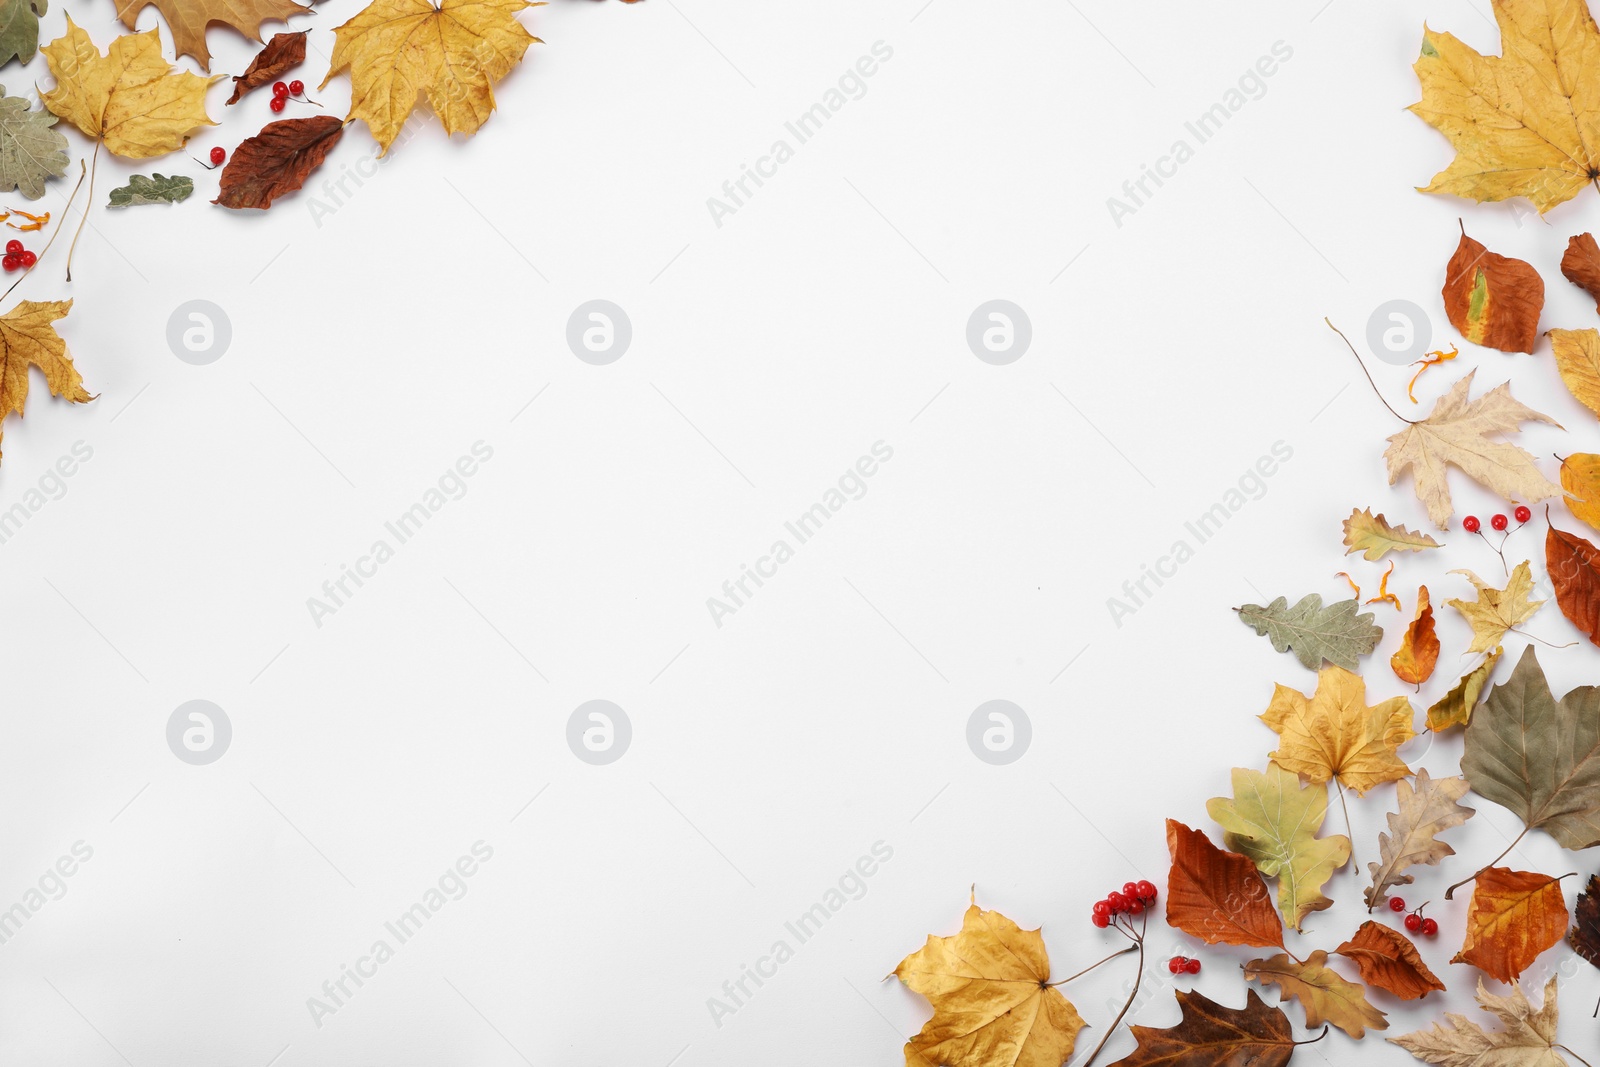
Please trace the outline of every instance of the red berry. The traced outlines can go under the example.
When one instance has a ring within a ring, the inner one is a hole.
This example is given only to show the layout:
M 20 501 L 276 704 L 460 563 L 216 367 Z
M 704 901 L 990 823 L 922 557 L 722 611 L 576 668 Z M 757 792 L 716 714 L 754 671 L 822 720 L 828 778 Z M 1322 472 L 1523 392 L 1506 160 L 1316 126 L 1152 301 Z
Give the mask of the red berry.
M 1095 903 L 1092 910 L 1094 915 L 1102 915 L 1109 916 L 1111 913 L 1111 908 L 1108 902 L 1103 900 Z
M 1128 901 L 1126 907 L 1126 911 L 1132 915 L 1141 915 L 1145 907 L 1143 902 L 1136 898 Z
M 1195 958 L 1186 959 L 1185 969 L 1189 975 L 1193 975 L 1198 974 L 1201 969 L 1201 961 Z
M 1186 957 L 1176 956 L 1170 959 L 1167 964 L 1169 972 L 1176 975 L 1183 972 L 1187 963 Z
M 211 148 L 209 155 L 210 160 L 213 165 L 221 165 L 224 161 L 226 157 L 226 150 L 219 146 Z
M 20 256 L 20 263 L 23 268 L 30 268 L 34 266 L 37 261 L 37 257 L 35 253 L 24 250 Z
M 1095 927 L 1104 929 L 1110 925 L 1110 918 L 1106 915 L 1097 912 L 1091 915 L 1091 922 Z
M 1404 925 L 1407 930 L 1414 933 L 1422 929 L 1423 925 L 1423 921 L 1422 917 L 1413 913 L 1406 916 L 1404 921 Z
M 20 257 L 11 254 L 7 254 L 2 258 L 0 258 L 0 266 L 7 272 L 12 272 L 16 270 L 20 267 Z
M 1125 910 L 1127 905 L 1127 900 L 1121 892 L 1113 891 L 1106 898 L 1111 907 L 1113 912 L 1119 913 Z
M 21 241 L 16 239 L 11 239 L 6 243 L 5 250 L 5 254 L 15 255 L 19 255 L 23 252 L 24 247 Z
M 287 98 L 282 96 L 275 96 L 269 103 L 270 109 L 275 113 L 279 113 L 285 110 Z
M 1532 513 L 1530 509 L 1524 505 L 1518 505 L 1514 510 L 1513 515 L 1517 522 L 1524 524 L 1530 520 Z
M 1503 514 L 1496 513 L 1491 519 L 1491 526 L 1497 531 L 1502 531 L 1506 529 L 1508 525 L 1508 518 Z
M 1433 918 L 1425 918 L 1422 923 L 1422 931 L 1425 936 L 1432 937 L 1436 935 L 1438 931 L 1438 924 Z
M 1473 515 L 1466 515 L 1462 522 L 1463 528 L 1470 533 L 1477 533 L 1480 529 L 1481 525 L 1479 519 Z
M 1136 886 L 1139 897 L 1143 900 L 1148 902 L 1156 899 L 1157 894 L 1157 890 L 1153 883 L 1147 880 L 1140 880 Z
M 1404 899 L 1398 896 L 1391 896 L 1388 900 L 1388 906 L 1392 912 L 1398 913 L 1406 910 L 1406 905 Z
M 1139 896 L 1137 882 L 1129 881 L 1122 886 L 1121 891 L 1126 898 L 1134 899 Z
M 289 83 L 288 88 L 290 95 L 299 96 L 303 94 L 305 87 L 303 81 L 296 79 Z
M 281 97 L 289 95 L 290 89 L 286 82 L 278 81 L 272 85 L 272 95 L 275 97 Z

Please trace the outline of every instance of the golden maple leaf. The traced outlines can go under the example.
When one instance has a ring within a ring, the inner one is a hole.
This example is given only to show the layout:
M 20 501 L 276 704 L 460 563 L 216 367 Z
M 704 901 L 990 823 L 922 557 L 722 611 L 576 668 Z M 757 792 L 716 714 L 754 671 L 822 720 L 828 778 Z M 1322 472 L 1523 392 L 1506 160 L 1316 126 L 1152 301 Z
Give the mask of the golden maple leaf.
M 903 959 L 893 972 L 907 987 L 929 999 L 935 1014 L 905 1046 L 906 1067 L 945 1065 L 952 1067 L 1059 1067 L 1071 1056 L 1077 1035 L 1085 1024 L 1072 1004 L 1049 983 L 1050 967 L 1040 930 L 1023 930 L 1001 913 L 981 909 L 973 902 L 965 912 L 961 932 L 949 937 L 929 936 L 924 947 Z
M 1552 344 L 1552 352 L 1562 379 L 1574 397 L 1597 414 L 1600 414 L 1600 331 L 1591 328 L 1580 330 L 1551 329 L 1547 332 Z
M 67 352 L 65 343 L 52 324 L 67 314 L 73 304 L 71 300 L 60 301 L 22 301 L 0 318 L 0 422 L 12 412 L 22 413 L 28 395 L 30 366 L 37 366 L 44 374 L 50 393 L 76 403 L 85 403 L 95 398 L 83 387 L 81 378 Z
M 385 153 L 390 148 L 423 92 L 448 133 L 476 133 L 496 107 L 492 87 L 520 61 L 530 43 L 541 43 L 514 18 L 518 11 L 543 4 L 543 0 L 442 0 L 436 5 L 428 0 L 376 0 L 353 18 L 335 29 L 335 48 L 324 85 L 335 75 L 348 67 L 352 83 L 350 117 L 364 120 Z
M 1280 748 L 1269 757 L 1280 766 L 1318 785 L 1334 779 L 1362 794 L 1375 785 L 1408 777 L 1412 772 L 1396 753 L 1397 747 L 1414 737 L 1413 708 L 1405 697 L 1393 697 L 1371 708 L 1365 702 L 1365 684 L 1360 676 L 1331 664 L 1319 673 L 1315 694 L 1309 698 L 1295 689 L 1278 684 L 1268 708 L 1259 718 L 1280 735 Z
M 292 15 L 310 12 L 310 8 L 285 0 L 117 0 L 117 13 L 122 23 L 130 29 L 136 28 L 137 15 L 147 6 L 154 4 L 165 19 L 172 33 L 176 56 L 189 55 L 195 57 L 202 70 L 209 71 L 209 58 L 205 37 L 206 27 L 212 23 L 224 23 L 259 43 L 262 39 L 259 26 L 267 20 L 285 20 Z
M 1531 601 L 1533 582 L 1529 561 L 1523 561 L 1514 568 L 1506 587 L 1498 590 L 1490 586 L 1469 570 L 1459 569 L 1451 572 L 1465 575 L 1478 591 L 1477 599 L 1471 602 L 1453 598 L 1446 602 L 1464 616 L 1473 630 L 1473 640 L 1468 652 L 1489 652 L 1499 646 L 1505 634 L 1535 614 L 1545 601 Z
M 41 98 L 46 107 L 119 156 L 138 159 L 162 156 L 183 146 L 194 128 L 213 124 L 205 110 L 205 90 L 221 76 L 209 78 L 175 70 L 161 53 L 157 31 L 120 36 L 111 45 L 106 56 L 102 56 L 88 35 L 68 17 L 65 34 L 41 49 L 58 84 Z
M 1600 34 L 1584 0 L 1493 0 L 1502 40 L 1501 57 L 1483 56 L 1448 33 L 1436 33 L 1425 26 L 1420 56 L 1415 64 L 1423 99 L 1409 109 L 1445 135 L 1457 150 L 1456 158 L 1421 191 L 1449 193 L 1481 202 L 1524 196 L 1542 213 L 1571 198 L 1600 175 Z

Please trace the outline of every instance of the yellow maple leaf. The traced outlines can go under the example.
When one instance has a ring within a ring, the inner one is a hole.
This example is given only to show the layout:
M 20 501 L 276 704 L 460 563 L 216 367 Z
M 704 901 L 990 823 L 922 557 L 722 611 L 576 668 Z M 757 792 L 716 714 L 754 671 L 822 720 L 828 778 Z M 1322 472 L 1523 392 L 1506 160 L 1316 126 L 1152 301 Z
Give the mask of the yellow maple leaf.
M 1498 590 L 1490 586 L 1469 570 L 1455 570 L 1451 572 L 1465 575 L 1478 591 L 1478 598 L 1471 602 L 1455 598 L 1446 602 L 1465 617 L 1473 631 L 1473 640 L 1468 652 L 1488 652 L 1499 647 L 1505 634 L 1532 616 L 1546 601 L 1531 601 L 1533 582 L 1529 561 L 1523 561 L 1514 568 L 1506 587 Z
M 530 43 L 541 43 L 515 19 L 516 12 L 543 4 L 541 0 L 442 0 L 436 5 L 428 0 L 377 0 L 335 30 L 335 48 L 324 84 L 348 67 L 352 83 L 350 117 L 364 120 L 386 153 L 423 93 L 448 133 L 476 133 L 496 107 L 492 87 L 520 61 Z
M 1481 55 L 1449 33 L 1436 33 L 1425 26 L 1421 54 L 1413 66 L 1421 84 L 1422 100 L 1409 109 L 1445 135 L 1457 150 L 1456 159 L 1422 191 L 1453 194 L 1481 202 L 1524 196 L 1542 213 L 1571 198 L 1600 176 L 1600 34 L 1584 0 L 1492 0 L 1502 42 L 1500 57 Z
M 1590 328 L 1581 330 L 1552 329 L 1547 332 L 1552 344 L 1552 350 L 1561 378 L 1575 398 L 1600 415 L 1600 331 Z
M 1564 457 L 1560 471 L 1561 484 L 1567 495 L 1566 502 L 1568 509 L 1573 515 L 1596 529 L 1600 529 L 1600 454 L 1578 453 Z
M 65 343 L 52 324 L 67 314 L 73 304 L 71 300 L 59 301 L 22 301 L 0 318 L 0 422 L 12 412 L 22 413 L 28 395 L 30 366 L 37 366 L 44 374 L 50 393 L 76 403 L 85 403 L 95 398 L 84 387 L 80 376 L 67 352 Z
M 181 148 L 195 128 L 213 124 L 205 110 L 205 90 L 221 76 L 209 78 L 175 70 L 161 53 L 157 30 L 118 37 L 103 57 L 86 33 L 68 18 L 65 34 L 41 49 L 58 86 L 41 97 L 46 107 L 119 156 L 137 159 L 157 157 Z
M 924 947 L 903 959 L 893 972 L 907 987 L 929 999 L 935 1014 L 905 1046 L 906 1067 L 997 1067 L 1060 1067 L 1072 1054 L 1076 1037 L 1085 1024 L 1073 1005 L 1050 983 L 1050 965 L 1039 930 L 1023 930 L 1001 913 L 981 909 L 973 902 L 965 912 L 961 932 L 949 937 L 929 936 Z
M 1414 709 L 1405 697 L 1393 697 L 1369 708 L 1365 699 L 1365 684 L 1360 676 L 1332 664 L 1319 672 L 1316 690 L 1311 697 L 1279 683 L 1268 708 L 1259 718 L 1280 735 L 1280 748 L 1269 757 L 1280 766 L 1318 784 L 1334 779 L 1362 794 L 1375 785 L 1409 776 L 1412 772 L 1396 753 L 1397 747 L 1414 737 Z
M 209 71 L 210 56 L 206 45 L 205 32 L 208 25 L 215 22 L 224 23 L 257 42 L 261 41 L 260 25 L 266 20 L 284 20 L 293 15 L 308 12 L 312 9 L 287 0 L 117 0 L 117 13 L 124 26 L 134 30 L 138 15 L 145 7 L 153 4 L 161 13 L 172 32 L 176 56 L 189 55 L 195 57 L 202 69 Z

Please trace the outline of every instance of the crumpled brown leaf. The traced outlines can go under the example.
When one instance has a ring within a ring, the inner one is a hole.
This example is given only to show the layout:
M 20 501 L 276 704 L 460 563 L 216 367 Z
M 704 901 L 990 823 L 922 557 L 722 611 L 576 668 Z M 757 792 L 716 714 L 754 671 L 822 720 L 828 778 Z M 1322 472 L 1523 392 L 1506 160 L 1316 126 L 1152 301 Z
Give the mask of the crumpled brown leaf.
M 1340 945 L 1335 951 L 1356 963 L 1364 980 L 1405 1000 L 1420 999 L 1432 991 L 1444 991 L 1447 987 L 1426 965 L 1412 941 L 1402 933 L 1385 924 L 1368 919 L 1358 930 L 1354 937 Z
M 345 122 L 333 116 L 323 115 L 271 122 L 256 135 L 241 143 L 222 172 L 219 195 L 213 202 L 229 208 L 267 209 L 276 198 L 298 190 L 312 171 L 321 164 L 342 136 Z
M 1600 313 L 1600 248 L 1592 234 L 1586 232 L 1571 237 L 1560 264 L 1561 273 L 1570 281 L 1581 288 L 1596 300 L 1596 310 Z
M 243 74 L 233 78 L 234 86 L 232 94 L 225 103 L 229 105 L 236 103 L 252 90 L 274 81 L 281 75 L 305 61 L 307 31 L 276 33 L 252 60 Z

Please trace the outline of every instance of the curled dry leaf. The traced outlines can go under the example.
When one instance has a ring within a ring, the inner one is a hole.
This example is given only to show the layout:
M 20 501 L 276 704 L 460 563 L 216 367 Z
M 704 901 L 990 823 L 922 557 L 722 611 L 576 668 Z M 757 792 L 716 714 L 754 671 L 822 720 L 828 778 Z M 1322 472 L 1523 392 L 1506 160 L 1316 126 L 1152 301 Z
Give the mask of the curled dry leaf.
M 1416 495 L 1427 509 L 1430 519 L 1441 529 L 1447 528 L 1453 509 L 1445 471 L 1452 465 L 1504 499 L 1534 502 L 1558 496 L 1561 490 L 1539 471 L 1531 454 L 1496 437 L 1516 431 L 1523 422 L 1534 421 L 1561 426 L 1552 419 L 1516 401 L 1505 382 L 1474 400 L 1468 400 L 1475 369 L 1457 381 L 1448 393 L 1438 399 L 1429 417 L 1388 438 L 1385 454 L 1389 483 L 1393 486 L 1408 469 L 1412 471 Z
M 1451 571 L 1466 576 L 1478 590 L 1477 600 L 1470 602 L 1453 598 L 1446 603 L 1461 613 L 1472 628 L 1473 639 L 1468 652 L 1487 652 L 1500 645 L 1505 634 L 1535 614 L 1545 602 L 1531 600 L 1533 584 L 1530 564 L 1525 560 L 1515 567 L 1504 589 L 1494 589 L 1469 570 Z
M 1166 922 L 1209 944 L 1223 943 L 1284 949 L 1282 925 L 1268 891 L 1253 862 L 1245 856 L 1219 849 L 1201 832 L 1169 818 L 1166 823 L 1171 865 L 1166 902 Z
M 267 20 L 280 21 L 311 10 L 288 0 L 116 0 L 118 17 L 130 29 L 135 28 L 138 15 L 146 6 L 155 5 L 166 21 L 172 33 L 176 56 L 194 56 L 201 69 L 209 71 L 209 54 L 204 36 L 208 25 L 219 22 L 232 27 L 251 40 L 260 42 L 260 25 Z
M 1402 933 L 1385 924 L 1369 920 L 1364 922 L 1353 937 L 1339 946 L 1334 952 L 1353 961 L 1360 970 L 1363 980 L 1404 1000 L 1420 999 L 1432 991 L 1444 991 L 1447 987 L 1426 965 L 1412 941 Z
M 1440 643 L 1435 631 L 1434 617 L 1427 587 L 1423 585 L 1419 589 L 1415 618 L 1405 631 L 1400 649 L 1391 657 L 1391 667 L 1399 680 L 1419 686 L 1433 674 L 1440 651 Z
M 1302 963 L 1286 953 L 1247 962 L 1244 968 L 1245 979 L 1280 986 L 1282 999 L 1298 999 L 1304 1008 L 1307 1028 L 1316 1029 L 1328 1023 L 1357 1039 L 1363 1038 L 1367 1029 L 1382 1030 L 1388 1026 L 1385 1014 L 1370 1004 L 1361 985 L 1347 981 L 1327 966 L 1328 953 L 1316 949 Z
M 1568 509 L 1573 515 L 1593 528 L 1600 529 L 1600 455 L 1579 453 L 1564 457 L 1560 471 L 1561 484 L 1567 495 L 1566 502 Z
M 1600 313 L 1600 247 L 1590 233 L 1585 232 L 1571 237 L 1560 264 L 1561 273 L 1571 282 L 1581 288 L 1596 301 L 1596 310 Z
M 1569 917 L 1558 879 L 1541 873 L 1519 872 L 1493 866 L 1477 876 L 1468 915 L 1465 943 L 1451 962 L 1472 964 L 1497 980 L 1512 984 L 1541 953 L 1560 942 L 1565 934 Z
M 1227 1008 L 1194 991 L 1175 991 L 1182 1022 L 1171 1028 L 1159 1028 L 1135 1025 L 1130 1028 L 1138 1044 L 1135 1051 L 1111 1067 L 1286 1067 L 1296 1044 L 1289 1019 L 1280 1008 L 1267 1006 L 1252 988 L 1243 1009 Z
M 1545 987 L 1542 1007 L 1535 1012 L 1520 987 L 1513 987 L 1509 998 L 1488 993 L 1480 978 L 1476 996 L 1481 1007 L 1501 1021 L 1501 1030 L 1490 1032 L 1468 1019 L 1455 1013 L 1447 1016 L 1450 1028 L 1436 1022 L 1428 1029 L 1389 1039 L 1423 1062 L 1449 1067 L 1570 1067 L 1557 1052 L 1557 978 L 1552 975 Z
M 186 176 L 166 176 L 157 172 L 150 176 L 136 174 L 130 175 L 128 185 L 115 188 L 110 192 L 108 207 L 115 208 L 156 204 L 173 204 L 187 199 L 193 192 L 193 179 Z
M 1573 924 L 1567 936 L 1568 943 L 1580 957 L 1600 969 L 1600 875 L 1591 875 L 1585 889 L 1577 898 Z
M 1370 509 L 1353 509 L 1351 515 L 1343 523 L 1344 537 L 1343 542 L 1347 548 L 1346 556 L 1360 550 L 1367 561 L 1377 561 L 1390 551 L 1417 551 L 1440 547 L 1439 543 L 1429 535 L 1412 531 L 1403 525 L 1393 526 L 1388 523 L 1383 514 L 1373 515 Z
M 28 396 L 31 366 L 43 371 L 50 394 L 75 403 L 85 403 L 95 398 L 85 388 L 62 339 L 53 324 L 68 314 L 73 301 L 34 301 L 24 300 L 0 317 L 0 431 L 6 416 L 14 412 L 22 414 Z
M 1528 263 L 1489 252 L 1484 245 L 1466 235 L 1463 228 L 1458 245 L 1447 266 L 1442 295 L 1448 319 L 1468 342 L 1509 352 L 1532 352 L 1538 338 L 1538 323 L 1544 300 L 1544 284 L 1538 272 Z
M 1551 329 L 1548 333 L 1559 374 L 1572 395 L 1592 411 L 1600 415 L 1600 331 L 1591 328 L 1579 330 Z
M 1394 697 L 1370 708 L 1365 701 L 1365 684 L 1359 676 L 1334 665 L 1321 671 L 1312 697 L 1278 684 L 1268 708 L 1259 718 L 1280 735 L 1280 748 L 1269 755 L 1279 765 L 1317 785 L 1334 779 L 1362 794 L 1376 785 L 1410 776 L 1411 770 L 1396 754 L 1397 747 L 1414 737 L 1412 704 L 1404 697 Z
M 229 208 L 267 209 L 276 198 L 300 189 L 309 174 L 321 164 L 342 136 L 345 123 L 333 115 L 272 121 L 257 134 L 238 145 L 222 174 L 218 196 L 213 202 Z
M 304 62 L 306 51 L 307 31 L 276 33 L 252 60 L 242 75 L 233 77 L 233 93 L 225 103 L 229 105 L 236 103 L 254 89 L 274 81 L 280 76 Z
M 1414 882 L 1413 876 L 1403 872 L 1417 864 L 1435 865 L 1455 852 L 1451 846 L 1437 839 L 1438 834 L 1462 824 L 1476 812 L 1458 803 L 1467 791 L 1468 782 L 1460 777 L 1433 779 L 1425 769 L 1417 772 L 1414 786 L 1403 780 L 1397 783 L 1397 811 L 1387 815 L 1388 833 L 1379 834 L 1379 860 L 1368 864 L 1373 884 L 1365 891 L 1364 898 L 1369 912 L 1386 898 L 1391 887 Z
M 1489 679 L 1503 652 L 1498 645 L 1476 668 L 1464 675 L 1450 691 L 1427 710 L 1427 727 L 1430 731 L 1439 732 L 1458 726 L 1464 727 L 1470 720 L 1472 714 L 1486 688 Z
M 1547 529 L 1546 548 L 1547 573 L 1551 581 L 1557 603 L 1565 616 L 1596 645 L 1600 645 L 1600 549 L 1582 537 L 1562 531 L 1552 525 Z
M 951 1067 L 990 1067 L 1002 1061 L 1007 1067 L 1060 1067 L 1072 1054 L 1077 1034 L 1086 1025 L 1073 1006 L 1057 989 L 1050 987 L 1050 964 L 1039 929 L 1023 930 L 1001 913 L 981 909 L 972 902 L 964 915 L 961 931 L 949 937 L 929 936 L 923 948 L 907 956 L 894 970 L 895 977 L 928 1000 L 935 1013 L 905 1047 L 906 1065 L 930 1064 Z M 1004 1049 L 1004 1060 L 994 1059 L 996 1049 Z
M 1357 668 L 1360 656 L 1370 653 L 1382 638 L 1383 630 L 1374 624 L 1372 613 L 1359 614 L 1359 605 L 1354 598 L 1324 606 L 1320 595 L 1312 593 L 1303 597 L 1291 608 L 1286 597 L 1278 597 L 1266 606 L 1249 604 L 1237 609 L 1240 619 L 1259 635 L 1267 636 L 1277 652 L 1293 651 L 1302 665 L 1314 671 L 1322 667 L 1324 659 L 1352 671 Z

